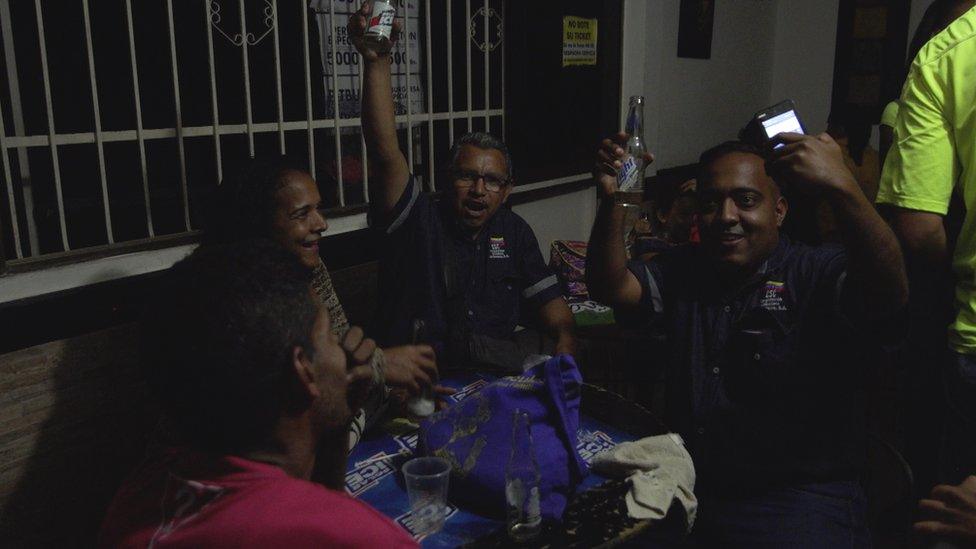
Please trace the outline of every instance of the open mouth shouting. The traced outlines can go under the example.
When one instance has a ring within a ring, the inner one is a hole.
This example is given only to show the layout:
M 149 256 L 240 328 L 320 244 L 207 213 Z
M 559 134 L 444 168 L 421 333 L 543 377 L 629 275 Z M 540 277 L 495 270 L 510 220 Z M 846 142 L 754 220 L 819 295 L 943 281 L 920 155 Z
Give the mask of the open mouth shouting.
M 462 203 L 462 212 L 465 218 L 472 219 L 479 219 L 484 215 L 488 208 L 487 204 L 479 200 L 473 199 L 465 199 Z

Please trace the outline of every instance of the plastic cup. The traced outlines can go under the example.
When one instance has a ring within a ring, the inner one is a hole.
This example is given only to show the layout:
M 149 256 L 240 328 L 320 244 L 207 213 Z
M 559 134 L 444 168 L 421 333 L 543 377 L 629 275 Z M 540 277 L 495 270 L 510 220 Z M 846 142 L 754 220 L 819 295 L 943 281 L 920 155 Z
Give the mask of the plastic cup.
M 438 532 L 443 527 L 447 509 L 447 496 L 451 466 L 447 459 L 436 457 L 421 457 L 412 459 L 404 464 L 402 468 L 409 500 L 413 526 L 412 530 L 415 535 L 426 535 Z

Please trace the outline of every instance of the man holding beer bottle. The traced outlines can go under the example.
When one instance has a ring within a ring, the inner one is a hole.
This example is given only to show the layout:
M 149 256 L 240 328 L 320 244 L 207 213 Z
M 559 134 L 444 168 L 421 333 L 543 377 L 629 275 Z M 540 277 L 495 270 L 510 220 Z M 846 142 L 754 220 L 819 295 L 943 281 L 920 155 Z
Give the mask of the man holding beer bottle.
M 371 225 L 383 233 L 384 251 L 380 269 L 380 313 L 374 333 L 383 344 L 410 343 L 414 321 L 423 319 L 428 340 L 451 367 L 493 367 L 502 370 L 520 370 L 523 354 L 512 340 L 516 325 L 534 323 L 555 340 L 556 353 L 575 352 L 574 321 L 555 276 L 546 267 L 533 231 L 521 217 L 503 206 L 512 189 L 512 162 L 505 144 L 493 136 L 478 132 L 465 135 L 454 144 L 442 199 L 435 201 L 426 195 L 410 171 L 397 139 L 389 52 L 399 33 L 399 22 L 393 25 L 390 42 L 366 39 L 373 9 L 369 1 L 349 19 L 348 34 L 363 58 L 362 124 L 370 162 Z
M 701 245 L 677 247 L 646 261 L 627 262 L 623 247 L 621 207 L 613 202 L 627 135 L 606 139 L 598 153 L 594 174 L 603 197 L 590 241 L 586 274 L 592 296 L 622 312 L 662 324 L 670 344 L 667 360 L 667 424 L 683 436 L 695 463 L 700 506 L 694 534 L 704 547 L 870 547 L 865 521 L 865 499 L 860 483 L 865 461 L 864 403 L 865 347 L 878 336 L 897 337 L 900 313 L 907 299 L 907 283 L 901 252 L 895 236 L 867 200 L 844 164 L 839 146 L 827 135 L 780 134 L 784 147 L 768 152 L 741 142 L 729 142 L 704 152 L 699 163 L 698 194 L 701 205 Z M 788 185 L 827 198 L 837 218 L 845 245 L 812 247 L 789 241 L 779 230 L 789 209 L 779 185 Z

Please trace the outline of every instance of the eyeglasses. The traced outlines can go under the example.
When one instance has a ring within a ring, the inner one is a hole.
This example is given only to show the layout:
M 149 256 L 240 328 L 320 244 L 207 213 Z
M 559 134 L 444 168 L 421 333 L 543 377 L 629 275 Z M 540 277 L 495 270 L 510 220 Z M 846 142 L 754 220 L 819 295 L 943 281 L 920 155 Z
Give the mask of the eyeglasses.
M 452 173 L 456 187 L 470 187 L 479 179 L 483 179 L 485 188 L 489 192 L 495 193 L 500 192 L 503 187 L 510 183 L 510 179 L 501 179 L 494 175 L 490 174 L 481 174 L 475 171 L 463 170 L 455 170 Z

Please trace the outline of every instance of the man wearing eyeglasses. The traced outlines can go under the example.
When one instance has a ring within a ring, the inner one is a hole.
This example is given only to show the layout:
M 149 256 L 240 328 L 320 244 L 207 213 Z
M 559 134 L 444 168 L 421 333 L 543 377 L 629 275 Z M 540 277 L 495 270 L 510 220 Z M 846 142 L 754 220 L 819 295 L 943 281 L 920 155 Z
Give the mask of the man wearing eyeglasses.
M 383 344 L 406 343 L 419 338 L 439 349 L 438 361 L 452 367 L 493 366 L 506 371 L 520 368 L 524 352 L 513 343 L 514 332 L 519 324 L 534 325 L 555 340 L 555 353 L 575 352 L 574 321 L 554 275 L 545 265 L 535 235 L 526 222 L 504 205 L 512 189 L 512 161 L 506 145 L 493 136 L 478 132 L 462 136 L 450 150 L 450 167 L 441 179 L 442 197 L 436 201 L 422 192 L 421 184 L 411 175 L 397 138 L 389 56 L 364 46 L 363 35 L 372 5 L 368 3 L 349 19 L 348 32 L 364 61 L 362 108 L 363 131 L 369 156 L 371 225 L 383 234 L 383 256 L 380 269 L 380 310 L 373 335 Z M 399 24 L 394 26 L 394 41 L 399 33 Z

